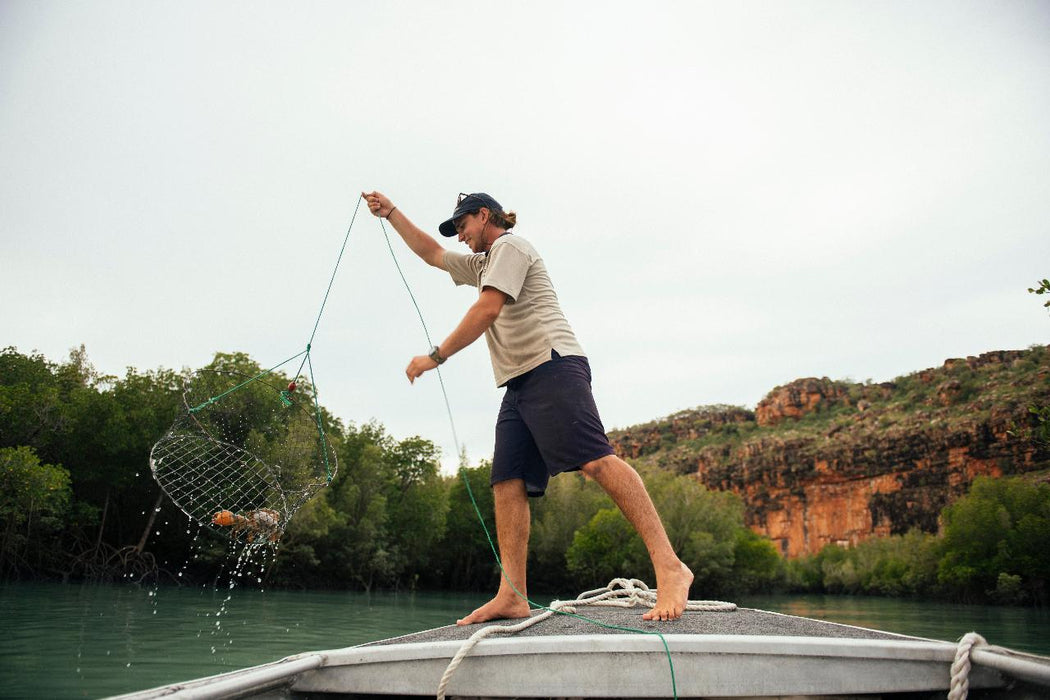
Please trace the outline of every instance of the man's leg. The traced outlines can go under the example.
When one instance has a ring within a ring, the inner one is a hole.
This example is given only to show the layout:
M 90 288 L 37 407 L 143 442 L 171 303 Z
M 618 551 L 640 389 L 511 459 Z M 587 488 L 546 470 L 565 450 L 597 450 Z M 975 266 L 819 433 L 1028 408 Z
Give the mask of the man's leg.
M 493 484 L 497 536 L 501 560 L 505 575 L 501 580 L 498 592 L 493 599 L 464 618 L 457 620 L 458 626 L 498 619 L 529 617 L 530 607 L 522 596 L 526 596 L 526 565 L 530 526 L 530 512 L 524 479 L 511 479 Z
M 647 620 L 676 620 L 684 611 L 693 577 L 692 571 L 676 556 L 658 514 L 639 475 L 631 466 L 615 455 L 609 455 L 583 465 L 582 471 L 600 484 L 632 524 L 645 543 L 653 564 L 657 580 L 657 602 L 655 608 L 642 616 Z

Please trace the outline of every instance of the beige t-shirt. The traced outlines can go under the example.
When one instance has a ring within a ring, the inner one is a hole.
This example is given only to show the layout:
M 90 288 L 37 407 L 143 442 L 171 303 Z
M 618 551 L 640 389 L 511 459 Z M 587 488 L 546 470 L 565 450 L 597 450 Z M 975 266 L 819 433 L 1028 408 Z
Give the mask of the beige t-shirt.
M 563 356 L 586 356 L 561 309 L 543 260 L 532 245 L 517 235 L 508 234 L 498 237 L 487 253 L 468 254 L 452 251 L 445 252 L 444 265 L 457 285 L 470 285 L 478 288 L 491 287 L 505 293 L 509 298 L 495 321 L 485 333 L 497 386 L 501 386 L 511 379 L 531 370 L 550 359 L 552 350 Z

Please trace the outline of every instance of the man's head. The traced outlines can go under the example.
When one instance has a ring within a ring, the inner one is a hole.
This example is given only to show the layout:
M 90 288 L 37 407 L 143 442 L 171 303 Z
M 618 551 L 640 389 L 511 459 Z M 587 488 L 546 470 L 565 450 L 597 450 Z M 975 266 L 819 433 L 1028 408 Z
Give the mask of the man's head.
M 475 214 L 484 208 L 488 210 L 490 217 L 493 212 L 502 213 L 502 207 L 496 200 L 486 193 L 476 193 L 470 194 L 460 193 L 457 199 L 457 205 L 451 217 L 439 226 L 440 233 L 446 237 L 452 237 L 457 235 L 455 223 L 459 219 L 469 214 Z
M 457 236 L 460 241 L 466 243 L 473 252 L 487 252 L 493 241 L 516 224 L 516 216 L 514 212 L 504 212 L 500 204 L 488 194 L 482 193 L 466 194 L 460 193 L 452 217 L 439 226 L 439 231 L 446 237 Z

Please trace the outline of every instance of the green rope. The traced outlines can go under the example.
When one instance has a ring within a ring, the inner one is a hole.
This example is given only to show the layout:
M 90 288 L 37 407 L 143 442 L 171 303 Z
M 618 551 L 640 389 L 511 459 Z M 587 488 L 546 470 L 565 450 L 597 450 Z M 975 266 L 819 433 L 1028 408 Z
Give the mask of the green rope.
M 417 314 L 429 347 L 435 346 L 432 339 L 416 298 L 398 261 L 381 216 L 379 221 L 386 244 L 398 273 L 408 293 Z M 458 457 L 461 451 L 448 395 L 440 368 L 437 366 L 436 370 L 445 404 L 448 417 Z
M 360 197 L 357 202 L 349 224 L 327 288 L 323 298 L 319 312 L 313 329 L 307 344 L 308 350 L 314 339 L 331 290 L 340 264 L 347 246 L 350 234 L 356 218 L 363 197 Z M 300 373 L 303 367 L 300 366 Z
M 669 647 L 663 633 L 635 628 L 612 625 L 575 613 L 554 609 L 534 602 L 518 590 L 503 567 L 497 548 L 476 500 L 464 467 L 460 467 L 459 471 L 474 509 L 488 541 L 489 545 L 502 576 L 507 582 L 516 595 L 533 608 L 571 617 L 608 629 L 647 635 L 654 635 L 660 638 L 669 664 L 673 697 L 678 700 L 674 666 Z M 429 346 L 433 345 L 427 326 L 413 292 L 398 262 L 381 217 L 379 220 L 382 231 L 396 268 L 409 295 L 421 324 Z M 455 446 L 458 454 L 462 453 L 457 435 L 451 407 L 446 388 L 441 375 L 440 368 L 437 368 L 440 386 L 451 427 Z
M 306 359 L 308 363 L 311 385 L 314 389 L 314 398 L 316 421 L 316 425 L 319 435 L 326 472 L 326 483 L 330 485 L 333 478 L 333 474 L 328 456 L 328 447 L 326 435 L 323 429 L 322 417 L 316 385 L 314 379 L 312 363 L 308 352 Z
M 322 446 L 326 470 L 327 480 L 330 484 L 333 477 L 328 457 L 327 440 L 324 432 L 318 398 L 317 386 L 314 378 L 310 354 L 313 341 L 317 331 L 338 270 L 349 240 L 350 233 L 354 224 L 363 197 L 359 197 L 356 204 L 318 313 L 316 320 L 305 350 L 260 373 L 220 394 L 211 398 L 199 405 L 189 409 L 191 413 L 195 413 L 263 377 L 296 358 L 303 357 L 301 364 L 293 377 L 293 381 L 302 374 L 303 367 L 310 363 L 310 379 L 314 395 L 315 413 L 317 426 Z M 280 392 L 279 398 L 283 405 L 290 407 L 292 403 L 289 389 Z
M 216 402 L 226 396 L 254 382 L 271 373 L 278 368 L 291 361 L 309 352 L 309 348 L 265 370 L 243 382 L 214 397 L 210 398 L 204 402 L 197 406 L 189 408 L 190 413 L 195 413 Z

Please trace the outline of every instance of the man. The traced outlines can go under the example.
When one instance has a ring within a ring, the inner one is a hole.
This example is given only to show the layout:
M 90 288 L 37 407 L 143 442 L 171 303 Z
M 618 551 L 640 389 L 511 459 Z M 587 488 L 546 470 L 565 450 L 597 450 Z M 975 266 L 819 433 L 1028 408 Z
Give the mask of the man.
M 362 194 L 373 214 L 387 219 L 414 253 L 430 265 L 448 272 L 455 283 L 476 286 L 480 295 L 451 334 L 428 354 L 413 357 L 405 372 L 411 383 L 485 334 L 497 385 L 507 389 L 497 420 L 492 474 L 498 543 L 505 575 L 494 598 L 456 623 L 462 625 L 495 619 L 528 617 L 526 565 L 530 520 L 528 496 L 541 496 L 551 475 L 578 469 L 599 483 L 635 528 L 646 545 L 657 576 L 657 603 L 643 618 L 647 620 L 674 620 L 684 611 L 693 574 L 676 555 L 641 479 L 633 468 L 613 454 L 592 397 L 588 362 L 561 310 L 544 263 L 532 245 L 510 232 L 517 220 L 486 193 L 461 194 L 451 218 L 439 226 L 441 234 L 467 244 L 473 254 L 447 251 L 437 240 L 414 225 L 385 195 L 375 192 Z

